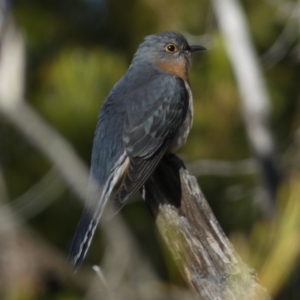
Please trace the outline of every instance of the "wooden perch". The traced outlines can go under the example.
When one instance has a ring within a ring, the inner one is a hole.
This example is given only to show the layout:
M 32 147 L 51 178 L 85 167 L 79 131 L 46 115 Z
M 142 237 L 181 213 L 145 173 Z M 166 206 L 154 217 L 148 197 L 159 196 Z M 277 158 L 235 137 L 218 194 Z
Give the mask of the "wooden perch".
M 199 299 L 214 300 L 269 299 L 267 291 L 258 284 L 255 272 L 243 263 L 228 240 L 215 217 L 198 185 L 195 177 L 190 175 L 180 159 L 175 155 L 170 155 L 163 160 L 152 177 L 147 181 L 143 194 L 145 200 L 155 217 L 158 228 L 186 281 L 196 293 Z

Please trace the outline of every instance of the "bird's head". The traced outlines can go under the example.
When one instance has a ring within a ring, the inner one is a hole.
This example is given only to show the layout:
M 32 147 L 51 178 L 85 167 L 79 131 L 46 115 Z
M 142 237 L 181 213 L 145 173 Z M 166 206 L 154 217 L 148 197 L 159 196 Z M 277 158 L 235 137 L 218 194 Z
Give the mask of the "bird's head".
M 175 74 L 181 77 L 186 77 L 191 63 L 191 54 L 196 51 L 205 50 L 203 46 L 189 45 L 185 37 L 181 34 L 177 32 L 173 32 L 164 32 L 157 34 L 150 35 L 145 38 L 143 43 L 141 43 L 134 57 L 133 64 L 146 61 L 153 63 L 167 71 Z

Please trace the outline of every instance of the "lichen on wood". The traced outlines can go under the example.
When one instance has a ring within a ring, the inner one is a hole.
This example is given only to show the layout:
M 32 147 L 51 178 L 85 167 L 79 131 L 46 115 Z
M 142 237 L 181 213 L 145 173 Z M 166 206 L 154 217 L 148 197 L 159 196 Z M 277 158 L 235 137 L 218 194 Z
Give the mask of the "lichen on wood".
M 256 272 L 243 263 L 217 221 L 200 188 L 195 177 L 190 175 L 182 162 L 177 156 L 173 154 L 165 157 L 153 175 L 145 185 L 143 193 L 144 198 L 155 218 L 158 229 L 188 285 L 194 290 L 199 299 L 212 300 L 219 300 L 251 299 L 256 300 L 269 299 L 266 290 L 258 284 Z

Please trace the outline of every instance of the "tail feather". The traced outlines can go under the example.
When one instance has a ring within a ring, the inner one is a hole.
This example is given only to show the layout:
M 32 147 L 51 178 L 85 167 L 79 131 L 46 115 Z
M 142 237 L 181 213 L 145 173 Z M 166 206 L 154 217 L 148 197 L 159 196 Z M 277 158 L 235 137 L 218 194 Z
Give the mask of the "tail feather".
M 85 209 L 79 222 L 77 230 L 72 242 L 71 248 L 69 254 L 69 259 L 70 263 L 74 265 L 77 268 L 79 268 L 83 261 L 86 255 L 90 245 L 96 229 L 98 222 L 96 218 L 89 213 L 88 209 Z
M 111 193 L 114 187 L 118 181 L 122 173 L 126 157 L 125 153 L 121 156 L 120 156 L 111 172 L 106 181 L 104 186 L 99 187 L 94 183 L 94 179 L 91 178 L 90 185 L 88 190 L 87 203 L 81 218 L 75 235 L 72 244 L 69 254 L 69 261 L 77 268 L 79 268 L 86 255 L 91 243 L 96 229 L 105 207 Z

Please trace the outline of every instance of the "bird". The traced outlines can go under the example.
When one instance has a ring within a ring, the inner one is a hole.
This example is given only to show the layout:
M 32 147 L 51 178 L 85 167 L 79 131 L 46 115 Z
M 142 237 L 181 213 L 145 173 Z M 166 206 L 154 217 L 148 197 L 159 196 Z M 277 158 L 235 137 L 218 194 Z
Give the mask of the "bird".
M 191 64 L 191 54 L 197 51 L 206 50 L 203 46 L 195 45 L 189 45 L 186 39 L 181 33 L 173 31 L 167 31 L 146 36 L 138 48 L 126 73 L 114 86 L 104 101 L 100 110 L 93 143 L 90 173 L 91 180 L 97 183 L 97 190 L 90 184 L 87 190 L 87 197 L 85 206 L 69 252 L 69 261 L 76 267 L 80 267 L 88 251 L 97 226 L 114 188 L 121 182 L 120 188 L 113 200 L 114 211 L 118 212 L 143 186 L 147 180 L 153 173 L 164 155 L 175 151 L 185 143 L 192 125 L 193 117 L 193 100 L 188 75 Z

